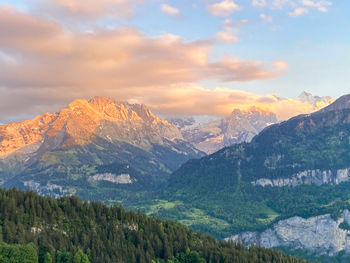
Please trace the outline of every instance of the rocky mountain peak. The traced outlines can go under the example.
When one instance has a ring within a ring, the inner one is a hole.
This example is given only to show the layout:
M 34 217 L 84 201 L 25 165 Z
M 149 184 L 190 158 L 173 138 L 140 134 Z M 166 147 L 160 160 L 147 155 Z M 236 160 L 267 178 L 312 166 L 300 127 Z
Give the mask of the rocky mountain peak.
M 153 113 L 146 105 L 142 104 L 127 104 L 127 106 L 135 112 L 145 121 L 150 123 L 155 124 L 161 123 L 165 125 L 170 125 L 167 121 L 156 116 Z
M 316 109 L 320 109 L 328 105 L 333 102 L 333 99 L 331 97 L 327 96 L 322 96 L 324 97 L 319 96 L 315 96 L 312 94 L 305 91 L 303 91 L 297 98 L 297 100 L 313 105 Z
M 166 121 L 155 116 L 147 106 L 137 104 L 119 103 L 113 99 L 102 97 L 95 97 L 88 101 L 84 99 L 77 99 L 71 102 L 67 107 L 62 109 L 57 113 L 40 115 L 31 120 L 27 120 L 17 123 L 12 123 L 0 126 L 0 156 L 6 155 L 28 146 L 31 145 L 31 151 L 36 151 L 40 145 L 44 143 L 46 148 L 59 147 L 69 147 L 75 145 L 83 145 L 92 141 L 96 136 L 110 140 L 131 142 L 136 144 L 142 141 L 154 141 L 161 143 L 164 138 L 172 140 L 175 139 L 182 139 L 181 133 L 174 125 L 170 124 Z M 38 146 L 33 148 L 34 144 Z
M 89 100 L 89 104 L 94 107 L 98 108 L 102 108 L 110 104 L 118 105 L 118 104 L 115 100 L 111 98 L 105 97 L 96 96 Z

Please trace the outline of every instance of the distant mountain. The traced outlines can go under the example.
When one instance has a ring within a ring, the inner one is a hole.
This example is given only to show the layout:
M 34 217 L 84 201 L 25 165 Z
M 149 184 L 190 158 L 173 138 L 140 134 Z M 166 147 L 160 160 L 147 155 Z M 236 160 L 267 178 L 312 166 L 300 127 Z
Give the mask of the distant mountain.
M 265 245 L 265 241 L 270 243 L 269 247 L 289 245 L 292 250 L 297 248 L 321 255 L 334 255 L 340 252 L 347 252 L 350 245 L 342 245 L 335 240 L 343 240 L 343 236 L 336 238 L 337 235 L 347 235 L 349 230 L 347 212 L 350 208 L 350 109 L 349 104 L 350 94 L 340 98 L 327 108 L 311 114 L 297 116 L 287 121 L 268 126 L 248 143 L 235 144 L 203 158 L 189 161 L 172 175 L 161 199 L 173 203 L 172 207 L 166 210 L 160 210 L 149 214 L 185 221 L 192 227 L 215 235 L 220 238 L 242 233 L 245 241 L 261 240 L 260 245 Z M 315 229 L 311 225 L 319 216 L 336 225 L 325 225 L 316 229 L 321 232 L 309 237 L 303 236 L 301 226 L 305 223 L 301 218 L 308 218 L 309 230 Z M 272 228 L 275 234 L 268 232 L 269 236 L 255 234 L 268 231 Z M 191 221 L 191 214 L 195 214 L 199 221 Z M 294 237 L 282 231 L 293 231 L 288 233 L 300 233 Z M 289 225 L 278 232 L 275 227 Z M 182 213 L 187 208 L 192 212 Z M 296 222 L 295 227 L 287 222 Z
M 191 143 L 198 149 L 209 154 L 217 151 L 227 146 L 238 143 L 249 141 L 263 129 L 270 125 L 278 122 L 276 115 L 274 113 L 260 109 L 256 107 L 252 107 L 249 109 L 244 111 L 244 110 L 235 109 L 229 117 L 218 119 L 220 118 L 211 118 L 206 121 L 202 119 L 199 121 L 193 117 L 181 119 L 170 119 L 171 122 L 179 127 L 185 140 Z
M 322 97 L 318 96 L 315 96 L 310 93 L 303 91 L 297 98 L 297 100 L 308 103 L 312 105 L 317 109 L 320 109 L 330 104 L 334 101 L 331 97 L 327 96 Z
M 103 195 L 109 196 L 109 191 L 113 193 L 113 188 L 137 187 L 146 188 L 155 183 L 164 180 L 164 176 L 168 175 L 188 159 L 204 156 L 201 152 L 185 141 L 177 127 L 156 116 L 144 105 L 119 103 L 111 99 L 100 97 L 95 97 L 89 101 L 83 100 L 76 100 L 57 113 L 40 115 L 31 120 L 0 126 L 0 177 L 4 186 L 9 187 L 13 186 L 32 189 L 44 194 L 58 195 L 76 193 L 93 198 L 101 197 L 100 188 L 107 188 Z
M 247 110 L 234 109 L 230 116 L 223 118 L 219 118 L 200 116 L 196 116 L 180 118 L 168 118 L 167 120 L 177 126 L 186 140 L 194 145 L 198 149 L 209 154 L 213 153 L 225 147 L 242 142 L 249 142 L 261 131 L 268 126 L 279 122 L 275 113 L 254 106 Z M 333 98 L 326 96 L 322 97 L 313 95 L 304 91 L 295 99 L 311 105 L 316 111 L 328 105 L 333 102 Z M 281 100 L 283 98 L 277 98 Z

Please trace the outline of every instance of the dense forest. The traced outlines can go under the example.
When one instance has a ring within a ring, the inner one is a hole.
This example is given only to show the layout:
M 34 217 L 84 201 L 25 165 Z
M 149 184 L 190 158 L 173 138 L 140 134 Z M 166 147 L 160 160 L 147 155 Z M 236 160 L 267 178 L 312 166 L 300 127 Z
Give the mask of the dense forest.
M 248 249 L 239 244 L 217 241 L 213 237 L 188 229 L 179 223 L 146 216 L 145 214 L 125 211 L 123 207 L 113 206 L 109 207 L 99 202 L 83 202 L 77 197 L 66 197 L 59 199 L 44 197 L 30 191 L 26 192 L 14 189 L 6 190 L 0 189 L 0 262 L 23 263 L 51 263 L 71 263 L 146 262 L 166 263 L 196 262 L 306 262 L 270 249 L 266 249 L 252 246 Z

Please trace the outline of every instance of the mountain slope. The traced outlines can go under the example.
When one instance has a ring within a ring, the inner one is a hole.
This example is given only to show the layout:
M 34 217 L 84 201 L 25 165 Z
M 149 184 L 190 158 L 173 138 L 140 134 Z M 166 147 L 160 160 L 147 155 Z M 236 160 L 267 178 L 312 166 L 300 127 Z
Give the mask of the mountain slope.
M 231 146 L 211 155 L 198 160 L 192 160 L 182 166 L 179 170 L 175 172 L 169 184 L 173 186 L 178 182 L 189 187 L 194 187 L 200 191 L 200 186 L 193 185 L 188 185 L 187 181 L 196 178 L 199 173 L 201 181 L 208 180 L 208 184 L 217 186 L 219 190 L 227 185 L 215 183 L 221 180 L 228 180 L 235 185 L 239 182 L 251 182 L 258 179 L 265 178 L 274 179 L 291 177 L 293 175 L 306 170 L 335 170 L 348 168 L 350 161 L 350 109 L 344 108 L 340 110 L 324 110 L 308 115 L 303 115 L 295 117 L 285 122 L 273 125 L 265 129 L 249 143 L 245 143 Z M 347 97 L 343 97 L 329 107 L 335 107 Z M 183 178 L 186 182 L 181 182 Z
M 88 262 L 101 263 L 123 262 L 136 263 L 164 262 L 172 263 L 237 262 L 281 262 L 290 263 L 306 262 L 270 249 L 254 247 L 247 249 L 240 245 L 224 242 L 219 243 L 212 237 L 191 230 L 178 223 L 148 217 L 142 213 L 128 212 L 121 207 L 113 206 L 109 207 L 99 202 L 82 202 L 78 197 L 67 197 L 59 199 L 44 198 L 32 192 L 25 192 L 12 189 L 8 191 L 0 189 L 0 213 L 1 221 L 0 236 L 1 240 L 7 243 L 0 242 L 0 256 L 1 262 L 25 263 L 51 262 L 53 257 L 56 263 Z
M 190 160 L 174 173 L 159 199 L 174 204 L 170 207 L 157 210 L 150 210 L 146 204 L 143 210 L 150 214 L 181 221 L 194 228 L 213 234 L 218 238 L 222 238 L 248 231 L 255 231 L 262 232 L 281 221 L 298 216 L 304 218 L 328 215 L 340 224 L 343 211 L 350 208 L 350 164 L 350 111 L 346 102 L 350 100 L 350 94 L 338 100 L 328 108 L 312 114 L 298 116 L 284 122 L 270 126 L 265 129 L 249 143 L 242 143 L 225 148 L 213 154 L 197 160 Z M 321 254 L 333 253 L 327 247 L 320 245 L 315 253 Z M 190 221 L 195 218 L 204 218 L 199 221 Z M 155 200 L 151 207 L 159 206 Z M 189 211 L 197 216 L 191 218 Z M 286 241 L 278 244 L 293 244 Z M 311 246 L 300 247 L 307 250 Z M 333 233 L 333 229 L 328 229 L 329 233 Z M 326 240 L 323 244 L 330 244 Z M 340 249 L 341 253 L 347 253 Z
M 89 188 L 90 197 L 95 198 L 101 197 L 96 191 L 96 196 L 91 195 L 91 190 L 98 190 L 104 186 L 110 188 L 107 192 L 117 188 L 133 187 L 146 188 L 153 184 L 165 179 L 165 175 L 169 174 L 188 159 L 203 156 L 203 154 L 184 141 L 178 129 L 173 125 L 164 120 L 157 117 L 144 105 L 135 105 L 119 103 L 111 99 L 99 97 L 95 97 L 89 101 L 83 100 L 76 100 L 57 113 L 38 116 L 32 120 L 0 126 L 0 177 L 5 187 L 15 186 L 34 189 L 43 194 L 52 194 L 56 196 L 75 193 L 87 194 L 85 190 Z M 102 169 L 105 174 L 100 174 Z

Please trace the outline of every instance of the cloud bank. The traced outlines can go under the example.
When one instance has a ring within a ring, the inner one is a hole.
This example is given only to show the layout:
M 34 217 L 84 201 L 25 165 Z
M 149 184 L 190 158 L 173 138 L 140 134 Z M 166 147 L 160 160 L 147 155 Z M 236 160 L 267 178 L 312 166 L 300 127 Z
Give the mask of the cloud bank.
M 133 27 L 121 27 L 111 30 L 98 28 L 90 32 L 68 30 L 58 23 L 20 11 L 7 5 L 0 5 L 0 87 L 2 95 L 0 99 L 0 120 L 18 116 L 24 112 L 28 115 L 34 114 L 60 106 L 75 98 L 99 95 L 112 97 L 122 100 L 136 99 L 146 103 L 150 103 L 160 112 L 167 112 L 172 103 L 182 96 L 184 105 L 191 105 L 186 100 L 187 93 L 196 94 L 201 98 L 201 93 L 205 97 L 209 94 L 216 94 L 220 97 L 221 90 L 209 93 L 203 89 L 194 88 L 193 83 L 211 79 L 227 82 L 262 80 L 276 77 L 280 72 L 273 63 L 267 65 L 259 61 L 242 60 L 234 57 L 226 57 L 220 60 L 209 59 L 214 40 L 188 42 L 175 35 L 167 34 L 156 37 L 149 37 Z M 64 7 L 70 10 L 88 15 L 90 11 L 79 9 L 80 5 L 66 6 L 71 2 L 57 1 Z M 155 99 L 148 94 L 157 94 L 159 105 L 154 103 Z M 216 110 L 211 114 L 222 114 L 223 110 Z M 176 111 L 187 107 L 171 107 Z M 189 113 L 194 111 L 187 108 Z M 106 0 L 105 4 L 111 3 Z

